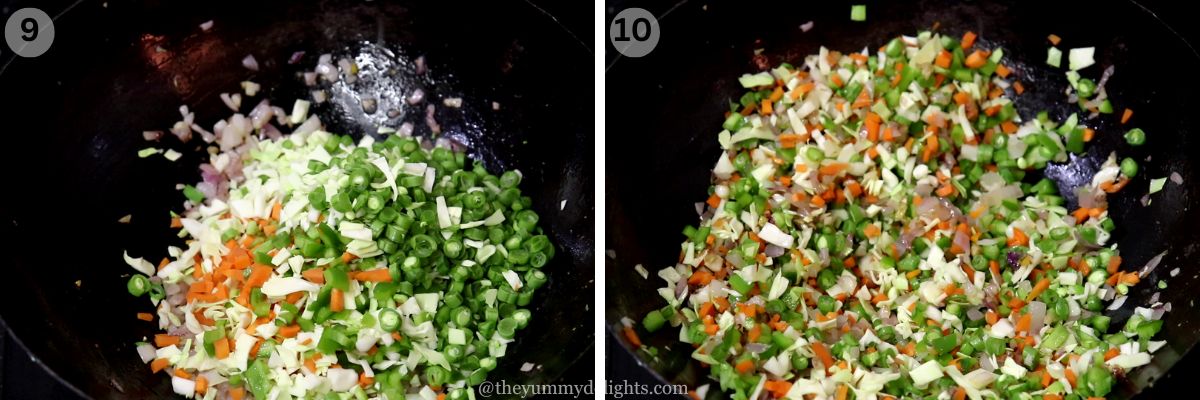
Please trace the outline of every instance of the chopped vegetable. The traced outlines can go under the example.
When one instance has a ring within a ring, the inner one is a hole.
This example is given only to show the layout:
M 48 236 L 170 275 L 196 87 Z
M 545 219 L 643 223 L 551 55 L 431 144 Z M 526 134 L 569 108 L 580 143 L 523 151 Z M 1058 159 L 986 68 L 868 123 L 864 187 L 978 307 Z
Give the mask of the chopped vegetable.
M 1071 71 L 1077 71 L 1092 65 L 1095 63 L 1094 59 L 1095 47 L 1088 47 L 1086 48 L 1077 48 L 1069 50 L 1068 61 L 1068 69 Z
M 1119 301 L 1147 275 L 1123 270 L 1106 195 L 1122 190 L 1138 172 L 1137 162 L 1111 154 L 1089 180 L 1072 188 L 1042 177 L 1047 165 L 1068 163 L 1105 131 L 1084 126 L 1088 114 L 1073 114 L 1056 121 L 1046 113 L 1022 118 L 1006 89 L 1012 75 L 1001 48 L 986 48 L 973 33 L 953 37 L 925 32 L 887 41 L 878 58 L 820 48 L 820 53 L 740 80 L 746 89 L 717 135 L 723 151 L 717 158 L 699 226 L 686 227 L 678 261 L 656 273 L 666 284 L 658 290 L 666 304 L 644 315 L 640 324 L 624 321 L 623 336 L 643 351 L 656 351 L 641 335 L 664 331 L 689 345 L 728 398 L 823 398 L 1064 398 L 1067 382 L 1080 398 L 1110 393 L 1114 379 L 1147 362 L 1150 353 L 1124 351 L 1131 336 L 1150 340 L 1162 322 L 1141 320 L 1125 332 L 1109 333 L 1104 308 Z M 1068 79 L 1080 98 L 1100 99 L 1106 77 L 1086 77 L 1076 71 L 1093 64 L 1094 48 L 1071 50 Z M 1069 211 L 1061 191 L 1074 194 L 1081 207 Z M 1062 53 L 1052 46 L 1047 63 L 1059 67 Z M 1093 364 L 1077 362 L 1081 354 L 1093 354 Z M 1090 103 L 1099 114 L 1104 104 Z
M 861 22 L 866 20 L 866 11 L 867 13 L 866 5 L 853 5 L 851 8 L 851 14 L 850 19 L 853 21 L 857 21 Z
M 138 351 L 154 372 L 171 371 L 173 389 L 183 396 L 205 398 L 242 398 L 247 392 L 255 398 L 438 398 L 437 391 L 454 400 L 467 399 L 506 353 L 506 346 L 529 324 L 535 291 L 550 281 L 543 269 L 558 251 L 540 226 L 533 200 L 520 191 L 522 176 L 517 170 L 494 174 L 448 145 L 429 146 L 428 139 L 395 134 L 379 141 L 325 132 L 306 101 L 297 100 L 290 115 L 259 107 L 248 119 L 237 115 L 224 122 L 219 152 L 205 155 L 200 184 L 178 186 L 187 200 L 184 211 L 171 217 L 181 240 L 165 250 L 159 265 L 124 254 L 125 261 L 137 271 L 126 283 L 131 296 L 148 296 L 158 311 L 137 318 L 157 321 L 166 334 L 156 335 L 150 350 L 140 345 Z M 273 114 L 281 123 L 299 124 L 290 135 L 260 135 L 252 125 L 257 111 Z M 646 328 L 663 327 L 671 315 L 664 313 L 646 320 Z M 164 156 L 176 159 L 183 154 L 169 150 Z
M 1049 47 L 1048 52 L 1046 63 L 1051 66 L 1052 66 L 1057 68 L 1061 66 L 1062 51 L 1055 47 Z

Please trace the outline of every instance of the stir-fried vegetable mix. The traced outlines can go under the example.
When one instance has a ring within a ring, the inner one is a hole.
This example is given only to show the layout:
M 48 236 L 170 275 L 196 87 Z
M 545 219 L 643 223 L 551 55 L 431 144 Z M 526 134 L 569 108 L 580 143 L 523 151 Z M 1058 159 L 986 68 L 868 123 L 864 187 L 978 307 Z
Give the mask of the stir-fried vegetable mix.
M 139 345 L 139 353 L 155 372 L 168 371 L 177 394 L 206 398 L 306 398 L 473 399 L 471 386 L 480 384 L 506 352 L 506 346 L 532 317 L 525 307 L 548 277 L 540 270 L 556 251 L 538 226 L 539 217 L 518 188 L 522 175 L 514 170 L 494 176 L 477 164 L 471 169 L 463 153 L 440 147 L 424 150 L 419 139 L 395 134 L 380 142 L 365 136 L 360 142 L 317 129 L 274 139 L 246 136 L 248 151 L 240 154 L 241 178 L 229 182 L 227 198 L 206 198 L 206 193 L 187 186 L 188 210 L 172 221 L 187 245 L 167 248 L 168 255 L 156 268 L 147 261 L 126 255 L 126 261 L 138 271 L 127 284 L 134 296 L 148 295 L 157 307 L 158 327 L 166 331 Z M 218 172 L 231 167 L 231 152 L 214 153 L 211 164 Z M 152 321 L 155 316 L 141 313 L 137 318 Z
M 1123 327 L 1111 325 L 1104 306 L 1123 297 L 1147 272 L 1128 272 L 1110 236 L 1114 222 L 1108 217 L 1106 195 L 1121 190 L 1137 172 L 1136 162 L 1110 155 L 1087 185 L 1071 189 L 1080 207 L 1068 210 L 1059 187 L 1039 173 L 1049 163 L 1067 163 L 1096 133 L 1083 124 L 1100 113 L 1081 104 L 1082 113 L 1052 121 L 1046 112 L 1025 119 L 1014 109 L 1013 98 L 1020 91 L 1000 49 L 983 49 L 972 32 L 960 38 L 924 32 L 914 37 L 895 38 L 877 51 L 845 54 L 823 48 L 797 66 L 787 64 L 739 79 L 749 91 L 732 106 L 718 138 L 724 150 L 713 167 L 714 182 L 699 227 L 686 227 L 678 264 L 657 272 L 668 284 L 659 292 L 669 305 L 645 315 L 640 328 L 627 321 L 626 335 L 637 342 L 637 332 L 677 327 L 679 341 L 693 345 L 693 355 L 732 398 L 848 399 L 903 398 L 1006 398 L 1079 399 L 1105 397 L 1113 390 L 1115 377 L 1144 364 L 1163 342 L 1150 340 L 1161 327 L 1162 305 L 1138 309 Z M 1090 64 L 1090 56 L 1072 52 L 1072 64 Z M 1131 144 L 1145 139 L 1140 130 L 1133 130 Z M 1090 86 L 1083 100 L 1104 89 Z

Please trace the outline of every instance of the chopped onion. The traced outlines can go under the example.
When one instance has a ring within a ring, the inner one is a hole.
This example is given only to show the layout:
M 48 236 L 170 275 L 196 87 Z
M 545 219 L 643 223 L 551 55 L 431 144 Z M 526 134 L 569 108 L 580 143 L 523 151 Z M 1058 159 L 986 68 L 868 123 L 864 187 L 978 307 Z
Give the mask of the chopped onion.
M 1108 306 L 1107 310 L 1111 310 L 1110 311 L 1119 309 L 1124 304 L 1128 297 L 1126 296 L 1119 296 L 1114 299 L 1114 301 Z
M 433 104 L 429 104 L 426 109 L 425 121 L 427 125 L 435 135 L 441 133 L 441 127 L 437 122 L 435 118 L 435 107 Z
M 248 55 L 242 59 L 242 65 L 246 68 L 252 71 L 259 71 L 259 65 L 257 61 L 253 55 Z
M 162 131 L 143 131 L 143 136 L 144 140 L 149 141 L 158 141 L 162 137 L 163 133 Z
M 814 21 L 809 21 L 800 25 L 800 30 L 801 28 L 802 32 L 807 32 L 811 30 L 814 26 Z
M 1139 278 L 1143 278 L 1155 270 L 1167 252 L 1163 251 L 1154 257 L 1149 260 L 1139 271 Z
M 306 53 L 305 51 L 296 51 L 289 57 L 288 62 L 289 65 L 297 64 L 303 57 Z
M 316 115 L 312 115 L 302 124 L 295 129 L 292 134 L 295 135 L 302 135 L 307 134 L 313 132 L 317 130 L 322 130 L 323 126 L 320 120 Z
M 1177 172 L 1172 172 L 1169 177 L 1170 180 L 1174 183 L 1178 185 L 1182 185 L 1183 181 L 1183 179 L 1181 175 Z
M 228 93 L 220 93 L 219 97 L 225 105 L 233 111 L 237 112 L 239 110 L 241 103 L 241 95 L 236 93 L 232 95 Z
M 1046 304 L 1040 301 L 1035 300 L 1028 304 L 1031 317 L 1031 324 L 1029 332 L 1034 333 L 1040 332 L 1043 326 L 1046 312 Z
M 400 126 L 396 133 L 402 136 L 411 136 L 413 132 L 414 126 L 411 122 L 403 122 Z
M 156 350 L 154 346 L 148 343 L 142 343 L 144 344 L 138 345 L 136 349 L 143 363 L 148 363 L 156 358 Z
M 406 100 L 408 104 L 415 104 L 419 103 L 423 100 L 425 95 L 423 89 L 418 88 L 413 91 L 413 93 L 408 96 Z
M 199 25 L 199 26 L 202 30 L 206 32 L 210 30 L 213 26 L 214 25 L 214 21 L 213 20 L 209 20 Z
M 259 90 L 261 90 L 261 85 L 252 81 L 244 81 L 240 83 L 243 89 L 245 94 L 252 97 L 256 95 Z

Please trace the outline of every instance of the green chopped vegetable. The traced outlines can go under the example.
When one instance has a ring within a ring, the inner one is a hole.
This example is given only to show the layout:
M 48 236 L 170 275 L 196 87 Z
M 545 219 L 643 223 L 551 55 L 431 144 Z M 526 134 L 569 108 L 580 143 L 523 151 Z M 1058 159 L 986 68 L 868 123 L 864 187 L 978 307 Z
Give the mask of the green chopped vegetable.
M 866 11 L 867 13 L 866 5 L 853 5 L 851 8 L 851 13 L 850 20 L 855 21 L 861 22 L 866 20 Z

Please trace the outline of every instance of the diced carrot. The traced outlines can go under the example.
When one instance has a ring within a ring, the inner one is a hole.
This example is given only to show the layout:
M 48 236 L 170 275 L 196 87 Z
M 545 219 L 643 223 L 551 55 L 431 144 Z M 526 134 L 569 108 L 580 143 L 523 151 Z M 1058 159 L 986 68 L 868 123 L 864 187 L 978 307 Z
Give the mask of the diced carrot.
M 1009 68 L 1002 64 L 998 64 L 997 66 L 996 73 L 1002 78 L 1006 78 L 1010 75 L 1011 71 Z
M 712 208 L 717 208 L 720 204 L 721 198 L 714 193 L 707 199 L 706 203 Z
M 925 148 L 923 154 L 923 162 L 928 162 L 931 158 L 934 153 L 939 149 L 939 143 L 937 135 L 928 135 L 925 141 Z
M 1044 277 L 1038 281 L 1032 289 L 1028 296 L 1027 295 L 1026 301 L 1031 302 L 1039 296 L 1043 292 L 1048 288 L 1051 282 L 1050 279 Z
M 822 175 L 835 175 L 841 172 L 849 167 L 849 163 L 837 162 L 833 162 L 826 165 L 821 166 L 818 171 Z
M 1012 228 L 1013 232 L 1012 237 L 1010 237 L 1007 243 L 1009 247 L 1018 246 L 1027 246 L 1029 242 L 1028 237 L 1018 228 L 1014 227 Z
M 1064 371 L 1067 379 L 1071 387 L 1073 388 L 1077 387 L 1077 379 L 1076 375 L 1070 367 L 1066 367 Z
M 1042 399 L 1043 400 L 1062 400 L 1064 396 L 1057 394 L 1043 394 Z
M 972 69 L 979 68 L 983 66 L 987 63 L 987 52 L 980 50 L 976 50 L 968 56 L 964 62 L 965 66 Z
M 240 387 L 232 388 L 228 391 L 232 400 L 243 400 L 244 396 L 245 396 L 245 392 L 244 388 Z
M 143 313 L 137 313 L 137 319 L 144 321 L 153 321 L 154 317 L 154 315 L 150 313 L 146 313 L 142 312 Z
M 285 302 L 295 305 L 299 300 L 303 298 L 306 292 L 296 292 L 289 294 L 285 298 Z
M 782 176 L 779 178 L 779 182 L 782 186 L 786 187 L 790 187 L 792 183 L 792 178 L 789 176 Z
M 776 398 L 780 398 L 785 397 L 787 393 L 791 390 L 792 384 L 791 382 L 783 380 L 769 380 L 764 383 L 764 389 L 771 393 Z
M 1019 95 L 1024 93 L 1025 89 L 1023 85 L 1020 81 L 1015 81 L 1012 86 L 1013 86 L 1015 92 Z
M 936 57 L 935 61 L 935 65 L 942 68 L 950 68 L 952 59 L 951 53 L 943 49 Z
M 202 375 L 196 378 L 195 383 L 195 393 L 201 395 L 205 394 L 208 388 L 208 381 L 206 377 Z
M 832 356 L 825 344 L 819 341 L 814 341 L 811 345 L 812 349 L 814 353 L 822 362 L 826 370 L 826 371 L 834 365 L 834 361 Z
M 370 386 L 374 383 L 374 378 L 370 376 L 367 376 L 364 371 L 363 373 L 360 373 L 358 383 L 359 386 L 364 389 Z
M 964 400 L 966 397 L 966 391 L 961 386 L 957 387 L 956 387 L 952 396 L 952 400 Z
M 230 351 L 230 343 L 228 338 L 221 338 L 214 343 L 215 355 L 217 359 L 224 359 L 229 355 Z
M 335 288 L 331 290 L 329 305 L 331 311 L 335 312 L 339 312 L 344 310 L 344 294 L 342 290 Z
M 769 115 L 773 114 L 773 109 L 772 102 L 764 99 L 761 103 L 760 109 L 760 113 L 764 115 Z
M 169 360 L 165 358 L 160 358 L 152 361 L 150 365 L 152 372 L 156 373 L 161 371 L 166 368 L 169 364 Z
M 836 87 L 840 87 L 844 84 L 839 74 L 835 72 L 836 73 L 831 73 L 829 74 L 831 79 L 832 86 Z
M 1005 121 L 1001 123 L 1001 131 L 1007 134 L 1015 134 L 1018 130 L 1018 126 L 1011 121 Z
M 180 337 L 172 335 L 164 334 L 156 334 L 154 339 L 155 343 L 155 346 L 160 348 L 169 346 L 174 345 L 178 345 L 180 342 Z
M 713 278 L 713 274 L 706 269 L 701 268 L 694 271 L 692 275 L 688 278 L 688 283 L 693 285 L 704 286 L 708 284 Z
M 324 268 L 319 266 L 318 268 L 313 268 L 306 270 L 304 270 L 301 274 L 303 278 L 311 282 L 318 284 L 325 284 L 324 274 L 323 276 Z
M 1109 349 L 1104 353 L 1104 360 L 1106 361 L 1110 360 L 1114 358 L 1120 354 L 1120 351 L 1118 347 L 1113 347 Z
M 1048 39 L 1052 44 L 1053 45 L 1057 45 L 1060 43 L 1061 39 L 1060 37 L 1054 34 L 1049 34 Z
M 835 400 L 847 400 L 848 396 L 848 386 L 845 384 L 839 384 L 836 390 Z
M 769 97 L 768 100 L 773 103 L 782 99 L 783 95 L 784 95 L 783 86 L 777 86 L 773 91 Z
M 747 116 L 753 113 L 757 108 L 757 103 L 753 103 L 749 105 L 744 107 L 740 112 L 742 115 Z
M 253 288 L 260 287 L 269 279 L 273 272 L 273 268 L 261 265 L 254 265 L 250 275 L 246 281 L 244 290 L 249 290 L 249 288 Z
M 956 104 L 961 105 L 965 105 L 971 101 L 970 95 L 966 92 L 961 92 L 961 91 L 954 94 L 953 98 Z
M 1089 142 L 1094 139 L 1095 134 L 1095 130 L 1091 128 L 1085 128 L 1083 138 L 1085 142 Z
M 955 188 L 949 184 L 945 184 L 935 191 L 937 195 L 944 198 L 952 196 L 955 192 Z
M 863 229 L 865 237 L 872 238 L 879 236 L 882 232 L 880 227 L 876 225 L 872 224 L 867 224 Z
M 793 101 L 797 100 L 806 93 L 810 91 L 814 88 L 815 84 L 812 82 L 806 82 L 795 87 L 788 95 Z
M 1122 261 L 1122 258 L 1118 255 L 1112 255 L 1107 266 L 1107 272 L 1110 274 L 1115 274 L 1119 268 Z
M 761 325 L 757 324 L 753 324 L 755 325 L 747 332 L 747 338 L 748 342 L 756 342 L 761 335 Z
M 270 220 L 278 221 L 280 217 L 282 205 L 281 202 L 275 202 L 272 207 L 270 214 Z
M 972 47 L 974 43 L 978 36 L 972 31 L 967 31 L 964 35 L 961 42 L 961 47 L 964 49 L 968 49 Z
M 712 301 L 716 307 L 717 313 L 723 312 L 730 308 L 730 304 L 728 300 L 724 297 L 715 297 Z
M 1029 329 L 1031 328 L 1032 318 L 1031 313 L 1026 313 L 1021 316 L 1018 320 L 1015 326 L 1014 330 L 1019 333 L 1029 333 Z
M 315 359 L 312 357 L 308 358 L 306 358 L 303 363 L 304 367 L 308 369 L 310 372 L 315 373 L 317 368 L 315 363 Z
M 359 281 L 370 282 L 392 282 L 392 276 L 387 268 L 378 268 L 367 271 L 360 271 L 354 274 L 354 279 Z
M 989 309 L 985 315 L 985 319 L 989 326 L 994 324 L 998 322 L 999 319 L 999 315 L 994 311 L 990 310 Z
M 626 326 L 628 327 L 624 327 L 623 332 L 627 340 L 632 346 L 637 347 L 641 347 L 642 343 L 635 330 L 631 327 Z
M 291 338 L 296 336 L 300 331 L 300 326 L 296 324 L 284 326 L 278 329 L 278 336 L 285 338 Z
M 1082 207 L 1071 213 L 1075 220 L 1075 224 L 1081 224 L 1086 221 L 1090 214 L 1090 209 Z
M 781 147 L 786 148 L 794 148 L 802 141 L 807 139 L 807 135 L 791 134 L 782 134 L 778 136 L 780 143 Z
M 1125 124 L 1129 121 L 1133 114 L 1133 110 L 1126 108 L 1123 113 L 1120 120 L 1121 124 Z
M 743 374 L 747 373 L 753 369 L 754 365 L 753 361 L 750 359 L 745 359 L 735 364 L 735 368 L 738 372 Z
M 877 114 L 869 112 L 865 120 L 865 125 L 867 132 L 867 139 L 873 142 L 878 141 L 878 135 L 880 130 L 881 122 L 881 118 Z

